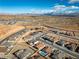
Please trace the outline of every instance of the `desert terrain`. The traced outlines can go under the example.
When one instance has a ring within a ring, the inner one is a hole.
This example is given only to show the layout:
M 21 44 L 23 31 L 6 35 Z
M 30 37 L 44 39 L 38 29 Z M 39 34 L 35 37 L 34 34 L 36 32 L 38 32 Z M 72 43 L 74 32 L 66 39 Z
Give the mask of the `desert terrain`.
M 35 59 L 35 57 L 38 57 L 40 59 L 50 59 L 54 58 L 59 59 L 64 59 L 68 58 L 77 59 L 79 58 L 79 17 L 62 16 L 34 16 L 18 15 L 0 15 L 0 54 L 3 53 L 1 58 L 1 55 L 0 58 L 13 59 Z M 54 57 L 52 53 L 56 53 L 54 55 Z M 6 51 L 1 51 L 4 49 Z M 42 54 L 43 53 L 45 54 Z

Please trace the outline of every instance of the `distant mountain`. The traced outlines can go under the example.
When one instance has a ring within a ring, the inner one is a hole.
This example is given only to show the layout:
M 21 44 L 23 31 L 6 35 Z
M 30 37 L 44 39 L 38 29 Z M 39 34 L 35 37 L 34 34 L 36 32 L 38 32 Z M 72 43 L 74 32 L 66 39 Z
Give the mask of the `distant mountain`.
M 69 13 L 60 13 L 51 12 L 47 13 L 39 13 L 41 14 L 37 13 L 28 13 L 16 14 L 15 15 L 28 16 L 64 16 L 75 17 L 79 16 L 79 12 Z M 0 14 L 1 15 L 12 15 L 10 14 Z
M 73 13 L 64 13 L 62 14 L 50 12 L 51 13 L 43 13 L 41 14 L 29 13 L 17 14 L 18 15 L 25 16 L 23 15 L 28 16 L 65 16 L 74 17 L 79 16 L 79 12 Z
M 54 16 L 79 16 L 79 12 L 71 13 L 65 13 L 59 14 L 61 13 L 56 13 L 50 12 L 52 13 L 46 13 L 43 15 Z
M 31 13 L 25 13 L 21 14 L 17 14 L 17 15 L 26 16 L 43 16 L 45 14 L 41 14 Z

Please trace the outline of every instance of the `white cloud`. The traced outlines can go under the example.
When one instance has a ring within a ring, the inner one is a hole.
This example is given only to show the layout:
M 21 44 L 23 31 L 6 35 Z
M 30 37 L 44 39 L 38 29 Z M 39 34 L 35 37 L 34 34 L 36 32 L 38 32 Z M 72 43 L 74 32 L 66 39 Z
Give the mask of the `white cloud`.
M 65 5 L 55 5 L 53 8 L 53 10 L 59 11 L 64 10 L 67 8 Z
M 56 5 L 52 8 L 54 14 L 55 13 L 73 13 L 77 11 L 78 9 L 79 11 L 79 7 L 77 6 L 70 6 L 60 5 Z
M 67 9 L 79 9 L 79 7 L 77 6 L 68 6 Z
M 31 9 L 31 11 L 30 9 L 28 13 L 40 14 L 42 14 L 52 12 L 52 10 L 50 9 Z
M 78 9 L 79 7 L 77 6 L 70 6 L 73 10 L 73 8 Z
M 30 9 L 28 12 L 28 13 L 37 14 L 51 13 L 52 12 L 54 14 L 61 14 L 59 13 L 63 14 L 66 13 L 64 14 L 75 13 L 78 9 L 79 11 L 79 7 L 77 6 L 70 6 L 60 5 L 56 5 L 51 8 L 53 9 Z
M 79 2 L 79 0 L 69 0 L 69 3 L 75 3 Z
M 63 13 L 68 14 L 75 13 L 75 11 L 73 11 L 69 10 L 71 11 L 66 11 Z
M 79 9 L 79 7 L 77 6 L 70 6 L 60 5 L 56 5 L 52 8 L 56 10 L 61 10 L 72 9 Z
M 61 10 L 66 8 L 66 6 L 64 5 L 57 5 L 52 8 L 56 10 Z

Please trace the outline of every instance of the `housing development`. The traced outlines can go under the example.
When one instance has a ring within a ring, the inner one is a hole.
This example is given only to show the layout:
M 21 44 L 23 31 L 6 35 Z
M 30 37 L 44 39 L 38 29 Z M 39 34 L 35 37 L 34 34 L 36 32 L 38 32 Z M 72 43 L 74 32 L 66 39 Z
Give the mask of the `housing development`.
M 7 15 L 9 16 L 2 15 L 1 17 L 0 15 L 0 59 L 79 59 L 79 23 L 77 16 L 76 18 L 74 17 L 69 17 L 55 16 L 51 17 L 53 16 L 11 16 Z M 73 23 L 73 19 L 77 19 L 74 21 Z M 67 23 L 67 24 L 65 23 L 66 21 Z M 62 20 L 63 19 L 65 20 Z M 55 20 L 57 21 L 54 21 Z M 68 23 L 69 22 L 71 23 Z M 52 26 L 53 25 L 55 26 Z

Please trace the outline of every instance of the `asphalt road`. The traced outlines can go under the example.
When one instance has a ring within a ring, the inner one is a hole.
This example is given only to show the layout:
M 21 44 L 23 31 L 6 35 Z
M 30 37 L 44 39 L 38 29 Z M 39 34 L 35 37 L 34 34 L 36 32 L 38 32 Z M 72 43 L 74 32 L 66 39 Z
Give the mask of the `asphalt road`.
M 64 51 L 64 52 L 69 54 L 77 58 L 78 59 L 79 59 L 79 54 L 75 52 L 69 50 L 56 44 L 55 43 L 51 44 L 50 43 L 45 41 L 46 40 L 41 39 L 39 40 L 47 44 L 53 48 L 54 47 L 62 51 Z
M 58 44 L 53 44 L 53 47 L 58 48 L 58 49 L 63 51 L 77 58 L 78 59 L 79 59 L 79 54 L 75 52 L 73 52 L 63 47 L 56 45 Z

